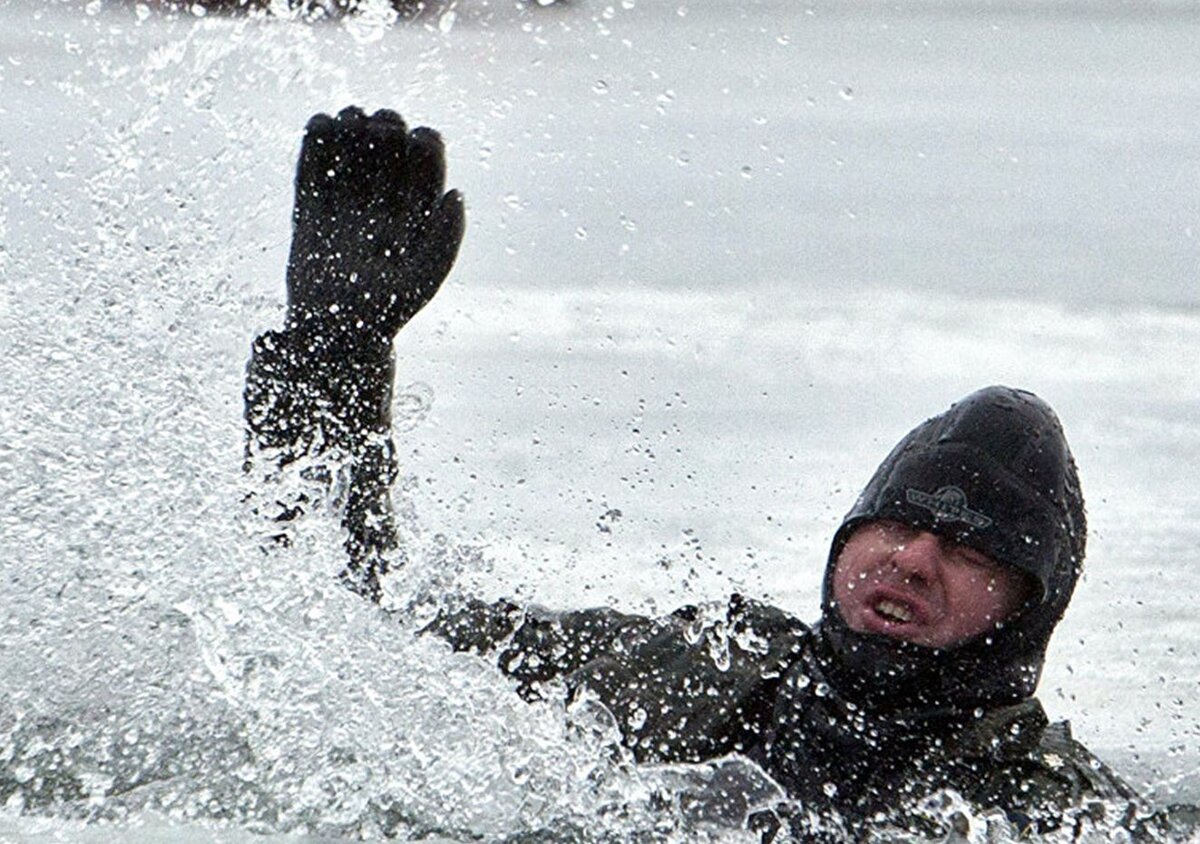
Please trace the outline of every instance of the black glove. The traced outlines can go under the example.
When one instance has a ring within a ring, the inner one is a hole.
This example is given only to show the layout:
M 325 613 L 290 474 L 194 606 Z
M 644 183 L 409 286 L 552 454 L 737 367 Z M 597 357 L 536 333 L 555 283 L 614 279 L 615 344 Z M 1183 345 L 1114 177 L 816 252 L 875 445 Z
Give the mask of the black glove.
M 422 127 L 409 132 L 402 118 L 391 110 L 381 110 L 369 117 L 358 107 L 348 107 L 334 118 L 319 113 L 308 122 L 296 174 L 293 242 L 287 270 L 288 313 L 287 328 L 301 337 L 309 348 L 324 357 L 360 352 L 386 354 L 397 331 L 433 297 L 453 264 L 464 232 L 463 201 L 457 190 L 444 193 L 445 167 L 443 143 L 436 131 Z

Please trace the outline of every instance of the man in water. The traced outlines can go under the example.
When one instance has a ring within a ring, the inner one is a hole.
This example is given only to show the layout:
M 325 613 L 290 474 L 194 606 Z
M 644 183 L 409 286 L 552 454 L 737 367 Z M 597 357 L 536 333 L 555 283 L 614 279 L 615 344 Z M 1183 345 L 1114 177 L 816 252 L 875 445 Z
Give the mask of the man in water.
M 1103 816 L 1147 836 L 1155 834 L 1135 793 L 1074 740 L 1066 723 L 1050 724 L 1034 695 L 1051 635 L 1069 602 L 1084 559 L 1086 519 L 1076 468 L 1060 423 L 1048 405 L 1028 391 L 989 386 L 911 430 L 879 466 L 832 540 L 819 623 L 810 626 L 776 608 L 735 595 L 716 615 L 690 606 L 657 620 L 601 608 L 552 614 L 502 602 L 446 611 L 427 629 L 459 649 L 491 654 L 528 699 L 562 687 L 599 700 L 615 718 L 627 747 L 639 762 L 699 762 L 738 752 L 757 762 L 792 797 L 791 832 L 805 837 L 858 837 L 877 824 L 913 825 L 913 807 L 932 794 L 952 789 L 978 810 L 999 809 L 1021 832 L 1081 828 Z M 286 326 L 256 339 L 246 382 L 250 466 L 273 471 L 294 461 L 348 466 L 349 479 L 344 507 L 349 586 L 379 601 L 389 555 L 397 546 L 388 497 L 396 471 L 390 428 L 393 335 L 432 298 L 453 264 L 464 229 L 462 197 L 444 190 L 444 157 L 439 136 L 426 128 L 410 132 L 397 114 L 353 109 L 309 121 L 298 167 Z M 286 522 L 307 504 L 302 500 L 282 505 L 277 518 Z

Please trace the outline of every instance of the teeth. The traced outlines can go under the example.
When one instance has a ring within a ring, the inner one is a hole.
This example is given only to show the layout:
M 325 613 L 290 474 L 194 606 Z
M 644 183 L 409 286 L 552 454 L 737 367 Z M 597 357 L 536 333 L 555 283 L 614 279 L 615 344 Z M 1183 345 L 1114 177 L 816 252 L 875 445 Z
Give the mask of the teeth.
M 904 622 L 910 622 L 914 618 L 913 613 L 906 607 L 886 599 L 880 601 L 875 608 L 876 612 L 893 620 Z

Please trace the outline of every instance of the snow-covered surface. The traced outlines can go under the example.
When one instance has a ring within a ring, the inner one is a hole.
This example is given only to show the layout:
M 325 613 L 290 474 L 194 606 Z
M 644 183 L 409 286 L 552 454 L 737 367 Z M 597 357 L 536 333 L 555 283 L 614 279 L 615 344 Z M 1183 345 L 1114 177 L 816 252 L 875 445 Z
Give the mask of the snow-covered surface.
M 95 736 L 119 724 L 130 745 L 231 739 L 292 754 L 265 774 L 232 764 L 188 772 L 194 795 L 260 776 L 288 822 L 255 828 L 336 830 L 356 809 L 321 797 L 331 780 L 377 797 L 386 782 L 417 821 L 441 815 L 449 829 L 498 834 L 531 825 L 527 782 L 558 783 L 589 763 L 561 749 L 561 713 L 503 705 L 504 683 L 422 644 L 324 587 L 338 550 L 316 525 L 292 555 L 263 560 L 238 518 L 240 378 L 251 336 L 280 322 L 293 158 L 306 117 L 350 103 L 396 109 L 445 133 L 451 181 L 468 195 L 470 227 L 458 265 L 442 293 L 400 336 L 398 411 L 414 584 L 453 558 L 457 584 L 559 606 L 610 603 L 647 612 L 743 590 L 812 617 L 829 536 L 876 464 L 905 430 L 976 387 L 1000 381 L 1036 390 L 1059 410 L 1081 467 L 1091 524 L 1087 572 L 1053 645 L 1040 694 L 1052 717 L 1070 717 L 1078 737 L 1131 780 L 1164 800 L 1200 798 L 1200 489 L 1195 482 L 1200 436 L 1200 240 L 1200 13 L 1185 5 L 1142 3 L 579 2 L 547 9 L 463 0 L 446 15 L 391 26 L 386 14 L 322 26 L 164 14 L 141 4 L 0 1 L 0 564 L 10 609 L 0 627 L 0 728 L 37 712 Z M 96 827 L 0 817 L 0 838 L 102 841 Z M 533 765 L 493 810 L 472 804 L 472 788 L 491 759 L 499 772 Z M 324 771 L 318 755 L 348 700 L 345 741 L 380 758 Z M 163 821 L 134 804 L 118 828 L 151 842 L 202 810 Z M 579 803 L 566 784 L 544 800 L 567 817 Z M 254 716 L 236 729 L 220 707 Z M 564 758 L 530 763 L 547 747 Z M 199 820 L 183 833 L 208 841 Z

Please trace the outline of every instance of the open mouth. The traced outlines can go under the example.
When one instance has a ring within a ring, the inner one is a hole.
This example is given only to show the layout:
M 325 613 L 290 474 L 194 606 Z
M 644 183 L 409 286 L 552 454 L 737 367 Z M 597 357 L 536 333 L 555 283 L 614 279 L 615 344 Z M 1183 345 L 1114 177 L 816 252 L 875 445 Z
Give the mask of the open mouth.
M 895 624 L 906 624 L 915 620 L 916 614 L 911 608 L 900 602 L 887 598 L 882 598 L 875 602 L 872 608 L 875 614 L 887 622 Z

